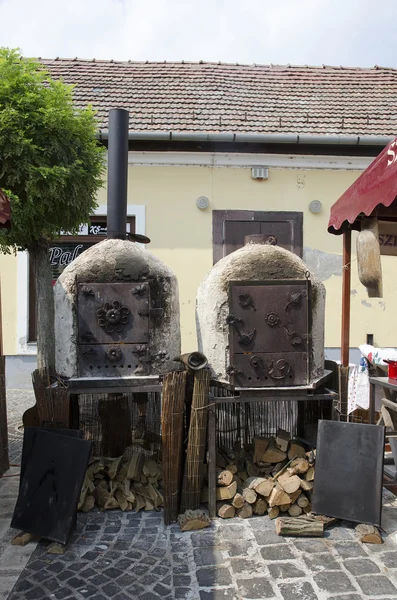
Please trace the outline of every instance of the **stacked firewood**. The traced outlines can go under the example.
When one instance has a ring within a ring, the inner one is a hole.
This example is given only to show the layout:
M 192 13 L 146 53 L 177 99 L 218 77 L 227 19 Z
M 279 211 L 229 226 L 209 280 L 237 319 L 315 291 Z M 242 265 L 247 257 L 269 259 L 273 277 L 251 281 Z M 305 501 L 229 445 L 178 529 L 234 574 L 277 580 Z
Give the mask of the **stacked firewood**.
M 163 505 L 163 496 L 159 489 L 162 477 L 161 466 L 157 461 L 140 452 L 130 452 L 128 448 L 122 457 L 114 458 L 93 458 L 90 462 L 85 475 L 78 506 L 79 511 L 87 512 L 96 506 L 101 510 L 115 509 L 119 508 L 125 512 L 133 509 L 137 512 L 141 510 L 152 510 L 157 509 Z
M 239 448 L 232 452 L 222 449 L 218 449 L 217 460 L 218 471 L 216 492 L 217 504 L 217 515 L 223 518 L 231 518 L 235 516 L 242 518 L 268 514 L 270 518 L 277 518 L 281 512 L 294 517 L 311 512 L 311 495 L 313 487 L 315 451 L 307 452 L 301 443 L 290 439 L 290 434 L 279 429 L 276 437 L 254 439 L 254 444 L 243 449 Z M 208 502 L 208 488 L 203 488 L 201 502 Z

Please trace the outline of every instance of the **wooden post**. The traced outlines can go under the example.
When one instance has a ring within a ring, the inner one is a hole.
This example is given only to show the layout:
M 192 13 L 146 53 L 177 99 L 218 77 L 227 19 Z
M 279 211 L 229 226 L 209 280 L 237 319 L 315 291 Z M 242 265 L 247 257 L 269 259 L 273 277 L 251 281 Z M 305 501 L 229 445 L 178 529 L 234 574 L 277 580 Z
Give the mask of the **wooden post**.
M 348 367 L 349 365 L 350 328 L 350 301 L 351 279 L 351 231 L 349 228 L 343 235 L 343 248 L 342 271 L 342 318 L 341 341 L 341 360 L 342 366 Z
M 1 288 L 0 291 L 0 478 L 9 467 L 8 442 L 7 419 L 6 397 L 5 374 L 5 358 L 3 354 L 2 335 L 3 335 L 2 328 L 1 296 Z

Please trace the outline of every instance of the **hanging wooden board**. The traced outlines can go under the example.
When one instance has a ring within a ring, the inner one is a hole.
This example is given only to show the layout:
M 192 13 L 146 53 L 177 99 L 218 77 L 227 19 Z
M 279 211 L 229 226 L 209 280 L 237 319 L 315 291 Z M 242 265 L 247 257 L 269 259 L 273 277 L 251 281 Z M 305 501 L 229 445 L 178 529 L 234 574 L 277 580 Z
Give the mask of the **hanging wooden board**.
M 28 458 L 25 448 L 25 462 L 17 501 L 12 521 L 11 527 L 63 544 L 67 543 L 70 534 L 74 526 L 78 502 L 85 474 L 92 449 L 92 442 L 53 432 L 37 430 L 35 434 Z
M 383 465 L 385 428 L 380 426 L 363 424 L 320 420 L 318 426 L 315 479 L 312 502 L 312 511 L 316 513 L 349 521 L 381 526 Z

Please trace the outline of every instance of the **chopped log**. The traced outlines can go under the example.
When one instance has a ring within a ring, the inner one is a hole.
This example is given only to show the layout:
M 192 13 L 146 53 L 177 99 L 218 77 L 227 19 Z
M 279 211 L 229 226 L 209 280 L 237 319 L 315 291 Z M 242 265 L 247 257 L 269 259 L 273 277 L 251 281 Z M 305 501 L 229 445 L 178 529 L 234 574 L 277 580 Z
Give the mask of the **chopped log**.
M 340 520 L 338 518 L 330 517 L 323 515 L 319 515 L 310 513 L 306 515 L 308 516 L 306 517 L 312 518 L 311 519 L 322 523 L 324 527 L 324 529 L 334 524 Z
M 123 512 L 129 509 L 128 508 L 129 503 L 124 494 L 119 488 L 115 493 L 115 496 L 120 508 Z
M 110 466 L 108 467 L 107 471 L 108 477 L 113 480 L 116 476 L 118 472 L 119 466 L 120 468 L 121 462 L 123 457 L 121 456 L 112 461 Z
M 261 495 L 265 497 L 269 496 L 275 484 L 273 480 L 259 477 L 252 477 L 247 479 L 244 484 L 244 488 L 249 487 L 247 488 L 254 489 L 256 493 Z
M 269 505 L 268 510 L 268 515 L 270 519 L 274 519 L 278 517 L 279 515 L 280 510 L 278 506 L 270 507 Z
M 246 502 L 250 504 L 254 504 L 257 498 L 256 490 L 248 488 L 243 488 L 242 493 L 243 497 Z
M 274 464 L 281 462 L 287 458 L 287 454 L 278 449 L 273 438 L 271 438 L 268 448 L 262 456 L 260 461 L 267 462 Z
M 289 494 L 291 501 L 291 503 L 295 503 L 298 498 L 301 494 L 301 490 L 300 488 L 291 494 Z
M 140 510 L 145 508 L 146 506 L 146 498 L 137 493 L 135 495 L 134 511 L 138 513 Z
M 291 494 L 295 492 L 300 488 L 301 482 L 300 478 L 296 475 L 291 476 L 287 473 L 283 475 L 278 479 L 278 484 L 282 487 L 287 494 Z
M 306 459 L 300 458 L 299 458 L 292 461 L 289 470 L 288 468 L 288 472 L 292 475 L 298 474 L 299 475 L 305 473 L 309 468 L 309 463 Z
M 246 463 L 247 472 L 249 477 L 256 476 L 258 476 L 260 471 L 258 470 L 260 469 L 249 460 L 247 458 Z
M 378 528 L 371 525 L 364 524 L 360 524 L 356 526 L 355 530 L 359 537 L 362 543 L 379 544 L 383 544 L 383 540 Z
M 217 475 L 217 485 L 220 486 L 228 486 L 232 483 L 233 479 L 233 474 L 231 471 L 227 470 L 222 470 L 224 471 L 219 471 Z
M 254 463 L 259 463 L 257 462 L 262 461 L 262 458 L 267 449 L 269 445 L 270 440 L 267 438 L 265 438 L 258 437 L 254 439 Z
M 310 502 L 307 506 L 303 507 L 303 509 L 302 509 L 304 514 L 310 514 L 312 510 L 312 506 Z
M 288 503 L 290 502 L 290 498 L 289 496 L 279 484 L 277 483 L 273 489 L 270 495 L 269 500 L 268 502 L 270 507 L 283 505 Z
M 323 523 L 307 517 L 308 516 L 302 516 L 298 517 L 279 517 L 276 521 L 276 534 L 283 536 L 308 537 L 323 537 L 324 533 L 324 527 Z
M 244 502 L 244 498 L 240 493 L 236 493 L 232 501 L 232 505 L 236 508 L 240 508 L 243 506 Z
M 306 453 L 306 457 L 309 464 L 314 464 L 316 457 L 316 449 L 313 448 L 313 449 Z
M 252 506 L 253 510 L 253 513 L 257 515 L 262 516 L 266 513 L 268 505 L 268 503 L 264 499 L 259 497 Z
M 289 515 L 292 517 L 297 517 L 301 515 L 302 513 L 302 508 L 296 504 L 292 504 L 288 510 Z
M 290 465 L 296 457 L 294 457 L 288 461 L 282 469 L 275 474 L 273 476 L 273 481 L 276 481 L 281 475 L 287 471 Z
M 210 526 L 210 520 L 208 514 L 202 510 L 198 509 L 196 510 L 187 510 L 182 514 L 178 515 L 178 522 L 180 527 L 182 531 L 188 531 L 202 529 Z
M 237 482 L 233 481 L 229 486 L 223 487 L 216 487 L 216 500 L 220 501 L 223 500 L 228 500 L 232 499 L 235 495 L 237 491 Z M 208 488 L 203 488 L 201 492 L 201 502 L 208 502 Z
M 302 445 L 295 441 L 291 441 L 290 446 L 288 453 L 288 458 L 291 459 L 296 457 L 299 458 L 306 458 L 306 451 Z
M 33 542 L 39 541 L 39 537 L 33 534 L 25 532 L 21 532 L 15 536 L 11 541 L 11 545 L 22 546 L 26 546 L 28 543 Z
M 288 460 L 286 459 L 278 463 L 273 467 L 272 472 L 273 476 L 277 475 L 279 472 L 284 471 L 284 467 L 288 464 Z
M 219 517 L 224 518 L 222 519 L 234 518 L 235 514 L 235 508 L 232 504 L 222 503 L 218 503 L 217 506 L 217 513 Z
M 303 494 L 300 494 L 300 495 L 296 501 L 297 505 L 302 508 L 304 508 L 308 506 L 310 502 L 309 503 L 309 499 Z
M 160 475 L 160 470 L 158 465 L 154 460 L 150 459 L 146 459 L 143 465 L 142 470 L 143 474 L 147 477 L 154 477 L 158 478 Z
M 236 465 L 231 463 L 227 465 L 226 464 L 225 470 L 230 471 L 233 475 L 237 473 L 238 470 Z
M 306 479 L 301 479 L 301 488 L 305 491 L 312 491 L 313 487 L 313 482 L 309 481 L 304 480 Z
M 236 510 L 236 515 L 240 518 L 248 518 L 252 517 L 253 513 L 253 509 L 250 503 L 245 502 L 243 506 L 240 508 Z
M 145 458 L 142 453 L 136 452 L 132 456 L 128 463 L 127 468 L 126 479 L 137 481 L 139 482 L 141 478 L 143 465 Z
M 244 482 L 245 481 L 248 479 L 248 473 L 245 471 L 238 471 L 236 474 L 236 476 Z
M 279 506 L 280 512 L 287 512 L 291 505 L 291 503 L 287 503 L 289 504 L 286 504 Z
M 83 512 L 88 512 L 94 508 L 95 504 L 95 499 L 93 495 L 91 494 L 87 494 L 83 505 L 80 509 Z
M 276 444 L 278 447 L 282 452 L 287 452 L 288 447 L 291 437 L 290 433 L 282 429 L 278 429 L 276 437 Z
M 306 482 L 307 481 L 313 481 L 314 479 L 314 467 L 312 466 L 311 465 L 305 475 Z

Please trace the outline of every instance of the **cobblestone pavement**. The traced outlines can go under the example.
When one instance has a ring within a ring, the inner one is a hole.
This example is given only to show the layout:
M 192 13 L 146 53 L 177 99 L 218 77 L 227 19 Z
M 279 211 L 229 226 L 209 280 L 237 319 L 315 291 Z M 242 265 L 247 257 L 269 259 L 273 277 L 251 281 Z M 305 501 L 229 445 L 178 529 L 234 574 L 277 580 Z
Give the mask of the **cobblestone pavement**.
M 357 540 L 353 528 L 346 526 L 335 526 L 328 531 L 324 539 L 297 539 L 278 537 L 274 530 L 274 523 L 265 516 L 244 520 L 215 521 L 209 529 L 190 533 L 182 533 L 177 526 L 164 527 L 161 513 L 150 512 L 137 514 L 114 511 L 79 514 L 77 528 L 65 556 L 46 555 L 46 544 L 39 544 L 8 600 L 77 599 L 152 600 L 165 599 L 210 600 L 227 599 L 331 600 L 397 599 L 397 500 L 386 492 L 384 514 L 384 527 L 390 532 L 382 546 L 364 545 Z
M 297 539 L 276 537 L 274 522 L 265 517 L 240 520 L 216 521 L 206 530 L 183 534 L 176 525 L 167 528 L 163 525 L 161 512 L 125 513 L 118 511 L 79 513 L 76 530 L 64 556 L 47 554 L 45 542 L 23 548 L 10 546 L 9 542 L 16 533 L 8 528 L 18 488 L 18 477 L 0 480 L 0 600 L 84 600 L 159 600 L 238 600 L 258 599 L 289 600 L 397 600 L 397 498 L 385 491 L 382 524 L 387 534 L 382 546 L 360 544 L 352 526 L 345 524 L 331 528 L 324 539 Z M 21 446 L 20 415 L 32 402 L 32 395 L 12 391 L 8 398 L 11 451 L 18 457 Z

